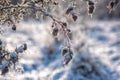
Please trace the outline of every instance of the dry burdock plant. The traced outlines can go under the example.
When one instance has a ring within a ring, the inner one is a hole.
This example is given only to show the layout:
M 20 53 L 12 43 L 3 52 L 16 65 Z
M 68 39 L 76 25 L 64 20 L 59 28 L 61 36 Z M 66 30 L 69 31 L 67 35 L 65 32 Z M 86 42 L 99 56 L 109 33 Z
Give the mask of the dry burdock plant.
M 57 18 L 50 13 L 52 10 L 56 5 L 60 5 L 59 2 L 65 3 L 66 2 L 70 2 L 71 5 L 67 7 L 66 12 L 65 11 L 66 16 L 71 16 L 74 22 L 75 21 L 78 19 L 78 18 L 76 10 L 77 0 L 62 0 L 64 1 L 58 0 L 0 0 L 0 25 L 5 25 L 10 26 L 12 30 L 16 31 L 17 27 L 17 25 L 20 21 L 24 20 L 24 17 L 29 16 L 27 17 L 31 16 L 36 19 L 37 18 L 39 19 L 44 17 L 41 16 L 46 16 L 53 20 L 51 27 L 52 31 L 53 32 L 51 32 L 53 36 L 58 38 L 59 36 L 58 34 L 62 35 L 64 40 L 64 43 L 65 47 L 63 47 L 61 52 L 64 58 L 64 65 L 68 64 L 71 60 L 73 56 L 73 52 L 71 44 L 71 31 L 68 26 L 67 22 L 62 21 Z M 7 51 L 3 45 L 2 41 L 0 41 L 0 66 L 1 74 L 4 74 L 8 72 L 11 65 L 16 63 L 18 61 L 19 53 L 25 52 L 23 51 L 27 49 L 27 45 L 25 44 L 17 48 L 12 52 Z M 95 7 L 97 0 L 79 0 L 79 2 L 81 1 L 85 1 L 87 3 L 88 13 L 88 14 L 92 16 L 92 15 L 95 11 Z M 110 0 L 110 4 L 109 2 L 108 7 L 110 11 L 110 12 L 114 10 L 117 6 L 119 2 L 119 0 Z M 1 26 L 0 28 L 1 30 Z

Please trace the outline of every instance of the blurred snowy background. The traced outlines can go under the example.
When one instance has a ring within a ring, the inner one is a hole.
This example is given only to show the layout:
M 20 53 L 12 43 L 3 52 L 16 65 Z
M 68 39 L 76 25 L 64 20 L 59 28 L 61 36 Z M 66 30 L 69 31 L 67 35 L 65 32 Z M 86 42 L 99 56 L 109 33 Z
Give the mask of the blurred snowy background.
M 93 14 L 93 19 L 89 19 L 91 18 L 86 14 L 87 9 L 82 9 L 80 13 L 79 19 L 74 23 L 73 21 L 73 24 L 69 24 L 69 26 L 73 33 L 72 45 L 74 52 L 73 58 L 71 62 L 67 65 L 63 67 L 63 58 L 61 54 L 61 50 L 63 42 L 62 39 L 56 41 L 51 34 L 51 30 L 50 28 L 51 22 L 47 21 L 43 22 L 40 22 L 32 20 L 25 22 L 21 22 L 18 26 L 16 31 L 13 31 L 9 28 L 4 28 L 7 30 L 4 34 L 0 36 L 7 44 L 7 49 L 10 51 L 21 44 L 22 43 L 27 43 L 29 49 L 22 54 L 21 55 L 19 61 L 16 66 L 17 70 L 21 69 L 19 70 L 21 71 L 12 71 L 7 74 L 4 76 L 0 76 L 0 80 L 120 80 L 120 19 L 119 21 L 120 16 L 120 12 L 119 7 L 117 8 L 118 12 L 116 14 L 116 10 L 113 14 L 108 14 L 109 11 L 105 8 L 100 8 L 104 6 L 106 6 L 108 0 L 103 0 L 99 3 L 98 7 L 96 7 L 100 9 Z M 79 6 L 83 5 L 85 4 L 81 2 Z M 86 8 L 86 5 L 82 7 Z M 71 19 L 67 21 L 71 22 Z M 64 4 L 63 5 L 66 7 Z
M 101 21 L 95 20 L 97 21 L 87 21 L 86 23 L 78 24 L 75 26 L 70 25 L 73 32 L 73 39 L 72 44 L 74 48 L 74 56 L 72 61 L 67 66 L 63 66 L 62 61 L 63 61 L 63 57 L 61 55 L 62 40 L 55 42 L 55 41 L 50 32 L 50 26 L 48 26 L 52 23 L 46 22 L 41 24 L 36 22 L 23 23 L 17 27 L 17 31 L 13 31 L 7 30 L 9 31 L 2 35 L 4 35 L 3 39 L 8 43 L 7 46 L 10 51 L 20 44 L 26 42 L 28 45 L 28 50 L 24 53 L 22 54 L 18 64 L 17 67 L 21 69 L 21 72 L 12 71 L 12 73 L 8 73 L 7 75 L 3 76 L 0 77 L 0 80 L 6 79 L 11 80 L 120 80 L 120 29 L 120 21 Z M 84 47 L 81 47 L 82 44 L 84 44 Z M 84 29 L 85 27 L 89 29 L 85 29 L 85 32 Z

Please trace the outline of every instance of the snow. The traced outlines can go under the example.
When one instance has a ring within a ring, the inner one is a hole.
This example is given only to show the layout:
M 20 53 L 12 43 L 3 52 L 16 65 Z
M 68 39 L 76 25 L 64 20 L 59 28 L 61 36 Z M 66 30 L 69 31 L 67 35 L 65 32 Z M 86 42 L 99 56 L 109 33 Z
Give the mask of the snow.
M 61 38 L 59 42 L 55 42 L 53 37 L 52 36 L 50 31 L 50 27 L 51 23 L 49 22 L 42 23 L 34 22 L 23 22 L 17 27 L 17 31 L 8 30 L 3 34 L 2 39 L 3 41 L 4 39 L 7 44 L 7 49 L 11 51 L 15 49 L 18 46 L 24 43 L 27 43 L 28 47 L 27 51 L 20 55 L 19 63 L 18 67 L 23 68 L 22 72 L 20 73 L 14 72 L 14 71 L 9 73 L 4 76 L 0 76 L 0 80 L 6 79 L 25 80 L 120 80 L 120 49 L 119 51 L 120 45 L 119 46 L 120 40 L 120 21 L 85 21 L 87 22 L 83 24 L 79 24 L 73 27 L 72 28 L 72 24 L 70 28 L 72 29 L 73 34 L 73 38 L 72 43 L 74 51 L 73 58 L 68 65 L 63 66 L 63 62 L 64 58 L 61 54 L 61 51 L 62 42 Z M 87 26 L 88 29 L 84 29 L 85 27 L 83 26 Z M 84 45 L 83 47 L 81 43 L 85 44 Z

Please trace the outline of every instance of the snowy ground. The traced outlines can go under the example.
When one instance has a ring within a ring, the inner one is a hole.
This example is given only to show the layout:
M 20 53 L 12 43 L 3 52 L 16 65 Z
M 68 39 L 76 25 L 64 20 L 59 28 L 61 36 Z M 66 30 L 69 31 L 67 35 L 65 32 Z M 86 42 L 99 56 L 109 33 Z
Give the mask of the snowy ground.
M 22 72 L 17 72 L 13 71 L 4 76 L 0 76 L 0 80 L 5 80 L 3 79 L 12 80 L 120 80 L 120 21 L 88 21 L 85 23 L 76 25 L 73 28 L 71 24 L 71 28 L 73 31 L 73 38 L 72 42 L 74 50 L 74 56 L 72 61 L 67 66 L 63 66 L 62 62 L 63 58 L 60 53 L 61 53 L 60 50 L 62 46 L 61 42 L 59 42 L 55 43 L 53 38 L 50 33 L 50 26 L 51 24 L 46 22 L 41 24 L 33 22 L 25 23 L 20 24 L 17 28 L 17 31 L 15 32 L 11 30 L 12 31 L 9 30 L 2 35 L 5 36 L 1 39 L 3 39 L 8 43 L 7 46 L 10 51 L 21 44 L 26 42 L 28 45 L 28 50 L 23 54 L 22 54 L 19 62 L 16 67 L 22 67 Z M 84 43 L 85 45 L 84 47 L 80 47 L 81 43 Z

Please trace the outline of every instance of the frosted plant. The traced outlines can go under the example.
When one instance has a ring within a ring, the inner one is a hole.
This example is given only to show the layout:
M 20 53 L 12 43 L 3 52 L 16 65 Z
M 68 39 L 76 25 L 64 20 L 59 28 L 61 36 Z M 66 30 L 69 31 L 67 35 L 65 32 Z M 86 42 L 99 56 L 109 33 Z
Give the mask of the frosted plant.
M 92 15 L 95 11 L 96 4 L 94 3 L 97 1 L 93 0 L 59 0 L 0 0 L 0 25 L 5 25 L 10 26 L 12 30 L 16 31 L 17 29 L 17 24 L 18 24 L 27 17 L 33 18 L 36 19 L 43 19 L 47 17 L 51 19 L 52 21 L 51 30 L 52 28 L 51 33 L 55 38 L 59 38 L 59 35 L 57 34 L 60 34 L 64 40 L 64 44 L 62 44 L 66 46 L 63 46 L 69 49 L 67 50 L 63 49 L 62 52 L 62 54 L 64 58 L 64 64 L 68 64 L 71 60 L 73 55 L 71 40 L 72 39 L 71 34 L 72 36 L 72 31 L 69 27 L 69 23 L 60 19 L 59 15 L 55 16 L 54 17 L 54 13 L 52 12 L 55 6 L 61 6 L 61 2 L 62 3 L 68 2 L 69 3 L 68 8 L 67 7 L 65 13 L 66 15 L 64 16 L 68 16 L 72 17 L 73 21 L 77 21 L 78 17 L 78 12 L 76 8 L 77 8 L 77 2 L 83 1 L 87 2 L 88 14 L 92 16 Z M 8 59 L 10 60 L 6 60 L 10 63 L 8 64 L 15 63 L 18 59 L 18 55 L 19 53 L 23 53 L 27 48 L 27 46 L 28 45 L 24 44 L 19 47 L 15 49 L 15 51 L 10 52 L 6 50 L 5 49 L 5 48 L 1 46 L 2 42 L 0 40 L 0 62 L 2 66 L 2 60 L 4 60 Z M 113 11 L 113 7 L 114 8 L 118 5 L 119 1 L 120 0 L 111 0 L 108 6 L 108 7 L 110 10 L 110 12 Z M 8 70 L 6 67 L 6 71 L 4 73 Z M 59 12 L 62 12 L 60 9 Z M 0 28 L 1 30 L 1 26 Z M 9 54 L 9 58 L 8 56 Z

